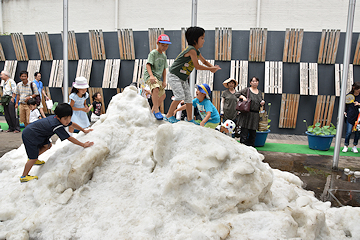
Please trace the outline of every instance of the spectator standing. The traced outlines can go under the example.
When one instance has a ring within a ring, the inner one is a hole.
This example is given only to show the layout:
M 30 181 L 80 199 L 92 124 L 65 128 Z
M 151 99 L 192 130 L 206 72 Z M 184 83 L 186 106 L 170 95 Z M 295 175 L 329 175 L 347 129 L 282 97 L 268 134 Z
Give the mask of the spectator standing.
M 243 101 L 247 101 L 247 93 L 249 89 L 249 97 L 251 100 L 250 108 L 250 112 L 241 112 L 238 117 L 237 126 L 241 126 L 240 141 L 242 143 L 249 146 L 254 146 L 256 135 L 256 131 L 258 128 L 260 118 L 259 113 L 260 107 L 264 105 L 265 101 L 263 100 L 261 91 L 258 89 L 259 79 L 256 77 L 252 77 L 250 81 L 250 88 L 245 88 L 235 94 Z
M 40 98 L 41 100 L 39 105 L 38 108 L 43 119 L 44 118 L 46 117 L 43 109 L 42 98 L 43 95 L 46 101 L 50 99 L 47 96 L 43 87 L 43 84 L 41 80 L 41 73 L 39 72 L 35 72 L 34 76 L 36 78 L 33 81 L 34 84 L 36 84 L 38 91 L 40 95 Z
M 27 103 L 28 99 L 34 98 L 38 95 L 39 95 L 38 89 L 36 87 L 32 87 L 32 82 L 28 81 L 28 72 L 26 71 L 21 71 L 20 74 L 20 78 L 22 82 L 18 83 L 17 86 L 16 90 L 17 100 L 15 107 L 16 109 L 19 105 L 20 121 L 24 123 L 25 127 L 30 124 L 29 123 L 30 111 L 29 105 Z
M 346 103 L 345 113 L 346 119 L 346 131 L 344 147 L 342 151 L 343 152 L 347 152 L 350 141 L 350 138 L 352 134 L 352 131 L 359 114 L 360 100 L 360 82 L 355 82 L 352 86 L 352 90 L 347 94 L 347 98 L 350 94 L 351 95 L 353 96 L 353 100 L 348 103 Z M 357 147 L 359 136 L 360 138 L 360 132 L 358 131 L 354 131 L 354 136 L 353 147 L 351 148 L 351 152 L 358 153 Z
M 4 112 L 6 121 L 9 127 L 9 129 L 5 132 L 10 132 L 19 133 L 20 131 L 20 127 L 18 119 L 16 117 L 15 103 L 16 91 L 16 84 L 14 80 L 10 78 L 10 74 L 9 72 L 5 70 L 1 72 L 1 76 L 2 82 L 1 80 L 1 85 L 3 88 L 3 96 L 7 95 L 12 97 L 8 105 L 4 105 Z
M 235 94 L 236 92 L 235 88 L 238 84 L 238 83 L 235 79 L 231 78 L 229 78 L 223 82 L 224 87 L 228 88 L 222 92 L 221 99 L 221 104 L 220 115 L 223 116 L 223 119 L 224 123 L 227 119 L 234 121 L 232 122 L 236 122 L 235 120 L 237 115 L 236 106 L 238 99 Z

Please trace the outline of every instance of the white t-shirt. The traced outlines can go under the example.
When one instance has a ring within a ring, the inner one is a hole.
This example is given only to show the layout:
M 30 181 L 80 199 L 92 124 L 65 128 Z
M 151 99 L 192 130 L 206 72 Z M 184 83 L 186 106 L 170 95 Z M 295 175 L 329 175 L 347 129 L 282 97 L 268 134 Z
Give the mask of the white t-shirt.
M 31 123 L 37 121 L 41 115 L 40 114 L 39 110 L 37 109 L 33 109 L 35 110 L 31 110 L 30 113 L 30 117 L 29 122 Z

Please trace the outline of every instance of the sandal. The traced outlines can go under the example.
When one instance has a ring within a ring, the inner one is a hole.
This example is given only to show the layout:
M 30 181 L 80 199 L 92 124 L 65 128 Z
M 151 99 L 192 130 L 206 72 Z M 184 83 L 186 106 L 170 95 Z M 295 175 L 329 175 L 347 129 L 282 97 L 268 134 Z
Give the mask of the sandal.
M 19 133 L 21 131 L 16 130 L 14 131 L 12 132 L 14 133 Z
M 7 133 L 12 132 L 14 131 L 6 130 L 5 132 Z

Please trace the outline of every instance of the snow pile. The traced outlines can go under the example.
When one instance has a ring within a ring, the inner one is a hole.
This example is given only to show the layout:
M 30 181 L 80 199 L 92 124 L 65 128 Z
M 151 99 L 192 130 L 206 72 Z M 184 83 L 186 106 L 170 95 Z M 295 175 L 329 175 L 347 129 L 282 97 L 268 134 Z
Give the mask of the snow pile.
M 24 147 L 9 152 L 0 159 L 0 239 L 195 239 L 347 239 L 360 237 L 360 229 L 356 226 L 360 218 L 360 208 L 345 207 L 341 208 L 330 208 L 330 203 L 319 202 L 311 192 L 302 189 L 300 179 L 292 174 L 273 169 L 263 162 L 263 156 L 253 148 L 247 147 L 219 132 L 183 122 L 172 124 L 156 120 L 152 115 L 145 99 L 137 95 L 135 87 L 127 87 L 124 92 L 113 97 L 107 112 L 93 127 L 94 131 L 86 135 L 80 133 L 77 138 L 81 141 L 94 141 L 94 146 L 84 149 L 66 141 L 57 143 L 39 158 L 47 163 L 40 167 L 34 166 L 30 173 L 40 178 L 20 185 L 19 178 L 27 159 Z

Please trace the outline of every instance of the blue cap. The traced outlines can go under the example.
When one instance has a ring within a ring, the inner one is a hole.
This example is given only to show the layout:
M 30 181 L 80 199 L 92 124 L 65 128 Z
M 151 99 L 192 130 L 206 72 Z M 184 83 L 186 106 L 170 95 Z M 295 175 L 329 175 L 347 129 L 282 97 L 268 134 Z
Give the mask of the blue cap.
M 211 92 L 210 88 L 208 84 L 200 84 L 202 85 L 197 85 L 198 90 L 202 93 L 205 93 L 206 94 L 206 98 L 210 99 L 210 96 Z

